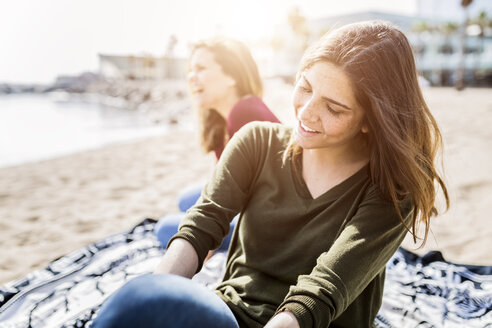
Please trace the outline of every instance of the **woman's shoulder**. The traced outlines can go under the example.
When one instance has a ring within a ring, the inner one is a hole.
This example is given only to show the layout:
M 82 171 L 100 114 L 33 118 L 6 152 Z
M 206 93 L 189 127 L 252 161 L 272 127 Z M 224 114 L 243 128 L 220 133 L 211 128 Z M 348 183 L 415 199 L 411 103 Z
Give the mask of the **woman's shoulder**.
M 229 133 L 234 132 L 247 123 L 253 121 L 262 121 L 281 122 L 270 109 L 266 105 L 260 97 L 249 95 L 244 97 L 234 105 L 229 114 L 227 119 L 227 123 L 229 131 Z
M 253 121 L 246 124 L 242 127 L 238 133 L 241 132 L 244 134 L 251 134 L 261 138 L 276 138 L 280 140 L 286 139 L 290 139 L 293 129 L 286 125 L 280 123 L 267 121 Z
M 261 98 L 258 97 L 254 95 L 247 95 L 242 98 L 235 104 L 233 108 L 238 108 L 249 107 L 249 108 L 253 107 L 268 108 Z
M 379 185 L 373 182 L 370 182 L 365 190 L 362 202 L 365 206 L 369 205 L 373 208 L 377 207 L 381 210 L 385 209 L 390 212 L 397 213 L 395 205 L 391 199 L 383 193 Z M 410 219 L 410 214 L 414 208 L 412 199 L 410 195 L 408 195 L 403 197 L 397 202 L 399 211 L 403 218 Z
M 291 137 L 293 129 L 290 127 L 279 123 L 264 121 L 254 121 L 246 124 L 234 135 L 232 139 L 241 140 L 248 143 L 249 142 L 259 145 L 264 145 L 268 149 L 280 147 L 287 145 Z
M 247 95 L 239 100 L 232 108 L 229 114 L 228 119 L 234 119 L 243 116 L 247 113 L 250 115 L 257 113 L 262 113 L 270 110 L 266 105 L 261 98 L 253 95 Z

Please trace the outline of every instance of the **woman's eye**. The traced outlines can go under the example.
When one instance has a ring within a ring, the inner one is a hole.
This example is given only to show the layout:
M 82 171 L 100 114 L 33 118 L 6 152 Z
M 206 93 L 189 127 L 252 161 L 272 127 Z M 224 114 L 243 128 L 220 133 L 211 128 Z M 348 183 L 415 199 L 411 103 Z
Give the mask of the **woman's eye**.
M 331 107 L 330 106 L 326 106 L 329 112 L 335 116 L 339 115 L 339 114 L 342 112 L 336 111 Z
M 303 86 L 300 86 L 301 91 L 308 93 L 312 92 L 311 91 L 311 89 L 307 87 Z
M 198 72 L 202 71 L 203 69 L 204 71 L 204 67 L 202 66 L 195 66 L 193 70 L 193 71 Z

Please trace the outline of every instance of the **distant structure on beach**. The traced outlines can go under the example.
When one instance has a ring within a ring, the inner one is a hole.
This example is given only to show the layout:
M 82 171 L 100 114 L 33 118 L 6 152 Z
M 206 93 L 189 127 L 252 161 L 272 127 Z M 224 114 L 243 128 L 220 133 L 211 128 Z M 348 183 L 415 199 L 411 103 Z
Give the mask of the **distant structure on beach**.
M 365 20 L 380 19 L 393 22 L 406 34 L 414 50 L 418 72 L 433 85 L 440 86 L 451 86 L 456 84 L 458 71 L 462 66 L 465 85 L 482 86 L 492 86 L 492 0 L 474 0 L 468 8 L 462 8 L 460 0 L 418 0 L 418 10 L 416 16 L 409 16 L 376 11 L 369 11 L 323 18 L 308 21 L 310 31 L 314 39 L 334 28 L 347 24 Z
M 167 56 L 156 57 L 148 55 L 138 56 L 128 55 L 130 56 L 118 55 L 99 54 L 99 74 L 104 77 L 110 79 L 150 80 L 175 79 L 182 79 L 186 77 L 187 62 L 187 58 L 182 58 Z
M 417 13 L 413 16 L 377 11 L 367 11 L 307 20 L 297 8 L 289 13 L 288 23 L 278 28 L 270 43 L 262 49 L 262 53 L 267 53 L 266 60 L 260 62 L 262 71 L 268 76 L 278 76 L 290 81 L 294 80 L 300 58 L 306 47 L 317 40 L 328 31 L 347 24 L 369 20 L 383 20 L 392 22 L 406 34 L 414 50 L 418 70 L 424 83 L 436 86 L 457 86 L 459 81 L 469 86 L 485 86 L 492 87 L 492 0 L 473 0 L 468 7 L 463 7 L 460 0 L 417 0 Z

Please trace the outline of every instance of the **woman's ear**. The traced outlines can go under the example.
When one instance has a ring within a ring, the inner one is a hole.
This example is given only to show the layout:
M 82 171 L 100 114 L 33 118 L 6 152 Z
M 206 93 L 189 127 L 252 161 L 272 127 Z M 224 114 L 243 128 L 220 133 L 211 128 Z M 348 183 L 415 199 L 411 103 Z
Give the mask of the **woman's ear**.
M 237 82 L 236 84 L 236 80 L 233 78 L 229 76 L 227 76 L 227 85 L 230 87 L 234 87 L 235 89 Z
M 368 126 L 367 128 L 367 124 L 368 123 L 364 122 L 361 128 L 361 132 L 364 133 L 368 133 L 369 131 Z

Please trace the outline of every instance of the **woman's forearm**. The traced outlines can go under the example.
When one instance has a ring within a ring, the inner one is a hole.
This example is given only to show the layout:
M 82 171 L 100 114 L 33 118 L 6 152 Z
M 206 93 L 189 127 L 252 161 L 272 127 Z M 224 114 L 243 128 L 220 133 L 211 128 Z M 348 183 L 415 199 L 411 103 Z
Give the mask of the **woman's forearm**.
M 298 328 L 300 327 L 298 322 L 296 318 L 293 313 L 287 310 L 282 312 L 281 312 L 274 316 L 267 324 L 264 328 Z
M 180 238 L 176 238 L 169 246 L 161 261 L 154 271 L 155 274 L 174 274 L 190 278 L 195 274 L 198 267 L 198 256 L 193 246 L 187 240 Z

